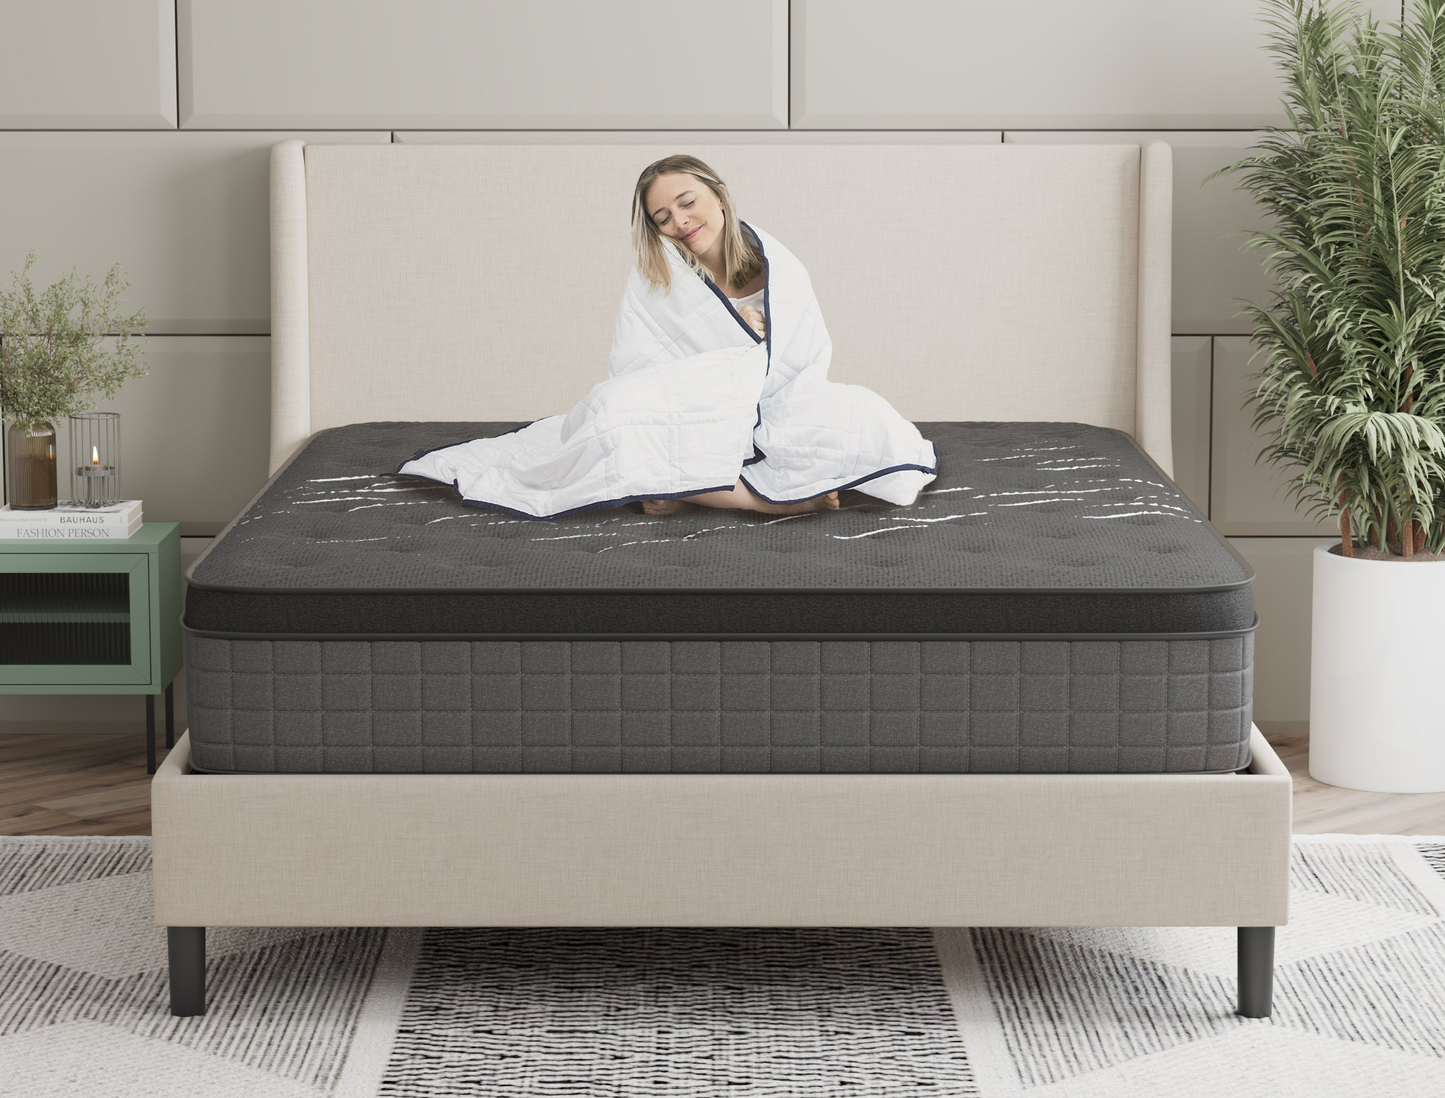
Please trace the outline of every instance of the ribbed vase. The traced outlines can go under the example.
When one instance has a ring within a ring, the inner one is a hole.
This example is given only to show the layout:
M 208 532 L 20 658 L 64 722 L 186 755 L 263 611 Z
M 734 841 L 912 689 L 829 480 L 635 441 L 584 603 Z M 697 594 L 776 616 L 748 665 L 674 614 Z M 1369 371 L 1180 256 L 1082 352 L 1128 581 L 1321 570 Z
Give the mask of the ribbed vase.
M 11 508 L 18 510 L 45 509 L 57 507 L 57 495 L 56 434 L 54 425 L 48 422 L 11 424 L 6 433 L 7 498 Z

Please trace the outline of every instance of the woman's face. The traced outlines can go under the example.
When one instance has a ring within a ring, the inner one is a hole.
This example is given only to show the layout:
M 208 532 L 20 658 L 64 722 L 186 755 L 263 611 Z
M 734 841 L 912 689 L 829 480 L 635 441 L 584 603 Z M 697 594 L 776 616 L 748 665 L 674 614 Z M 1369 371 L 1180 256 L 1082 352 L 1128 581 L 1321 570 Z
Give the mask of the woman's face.
M 645 195 L 646 209 L 661 234 L 689 248 L 695 256 L 702 257 L 720 245 L 725 220 L 721 204 L 709 186 L 688 173 L 677 172 L 659 176 L 648 188 Z

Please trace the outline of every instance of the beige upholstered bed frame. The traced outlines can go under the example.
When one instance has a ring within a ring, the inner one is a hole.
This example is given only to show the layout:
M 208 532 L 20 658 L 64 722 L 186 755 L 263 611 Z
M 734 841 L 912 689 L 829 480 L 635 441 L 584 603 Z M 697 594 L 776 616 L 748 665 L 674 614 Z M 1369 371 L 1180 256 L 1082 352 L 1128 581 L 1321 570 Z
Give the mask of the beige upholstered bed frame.
M 196 775 L 183 736 L 153 779 L 155 921 L 171 928 L 173 1011 L 199 1013 L 205 925 L 750 925 L 1210 925 L 1268 929 L 1287 921 L 1290 775 L 1255 728 L 1249 772 L 1223 775 L 645 774 Z M 1083 421 L 1127 430 L 1170 472 L 1171 147 L 1153 141 L 1106 145 L 689 144 L 728 181 L 741 216 L 779 237 L 808 267 L 835 345 L 832 378 L 871 386 L 912 419 Z M 289 139 L 272 150 L 272 471 L 319 429 L 366 420 L 523 420 L 563 411 L 605 374 L 612 324 L 630 263 L 628 209 L 636 175 L 674 144 L 310 145 Z M 1268 1012 L 1269 932 L 1241 931 L 1242 1012 Z

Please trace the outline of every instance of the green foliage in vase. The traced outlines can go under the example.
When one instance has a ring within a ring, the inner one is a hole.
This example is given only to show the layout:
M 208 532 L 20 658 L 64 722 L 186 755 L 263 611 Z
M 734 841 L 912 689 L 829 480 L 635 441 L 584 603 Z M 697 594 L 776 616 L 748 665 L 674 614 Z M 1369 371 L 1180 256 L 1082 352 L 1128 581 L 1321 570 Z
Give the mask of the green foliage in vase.
M 144 309 L 121 316 L 117 301 L 129 284 L 121 276 L 119 263 L 113 266 L 99 288 L 87 276 L 80 286 L 74 271 L 37 295 L 27 275 L 37 256 L 32 248 L 20 273 L 12 276 L 12 289 L 0 291 L 0 412 L 8 422 L 29 425 L 59 419 L 91 408 L 96 391 L 111 400 L 127 378 L 144 376 L 149 372 L 139 364 L 139 354 L 150 338 L 134 331 L 145 327 Z M 107 333 L 116 333 L 113 346 L 107 346 Z
M 1291 127 L 1264 127 L 1263 152 L 1212 173 L 1249 168 L 1242 185 L 1275 220 L 1275 230 L 1249 230 L 1247 248 L 1269 248 L 1264 261 L 1276 288 L 1270 309 L 1243 302 L 1266 364 L 1250 376 L 1255 426 L 1269 441 L 1259 457 L 1292 468 L 1289 494 L 1309 514 L 1338 516 L 1343 552 L 1352 556 L 1355 537 L 1398 555 L 1445 550 L 1445 174 L 1445 0 L 1415 0 L 1413 18 L 1383 31 L 1372 17 L 1303 0 L 1268 0 L 1271 51 L 1289 80 L 1284 103 Z

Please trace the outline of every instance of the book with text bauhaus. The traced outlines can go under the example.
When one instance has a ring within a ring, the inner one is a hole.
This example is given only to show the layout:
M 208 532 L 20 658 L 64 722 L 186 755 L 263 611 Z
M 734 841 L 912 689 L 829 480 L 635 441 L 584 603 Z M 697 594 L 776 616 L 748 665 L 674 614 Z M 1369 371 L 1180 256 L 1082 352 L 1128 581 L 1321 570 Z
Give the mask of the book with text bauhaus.
M 142 500 L 128 500 L 104 507 L 92 508 L 78 506 L 67 500 L 52 508 L 29 510 L 16 510 L 7 505 L 0 508 L 0 539 L 23 539 L 56 538 L 71 540 L 103 538 L 126 538 L 134 534 L 142 524 Z

